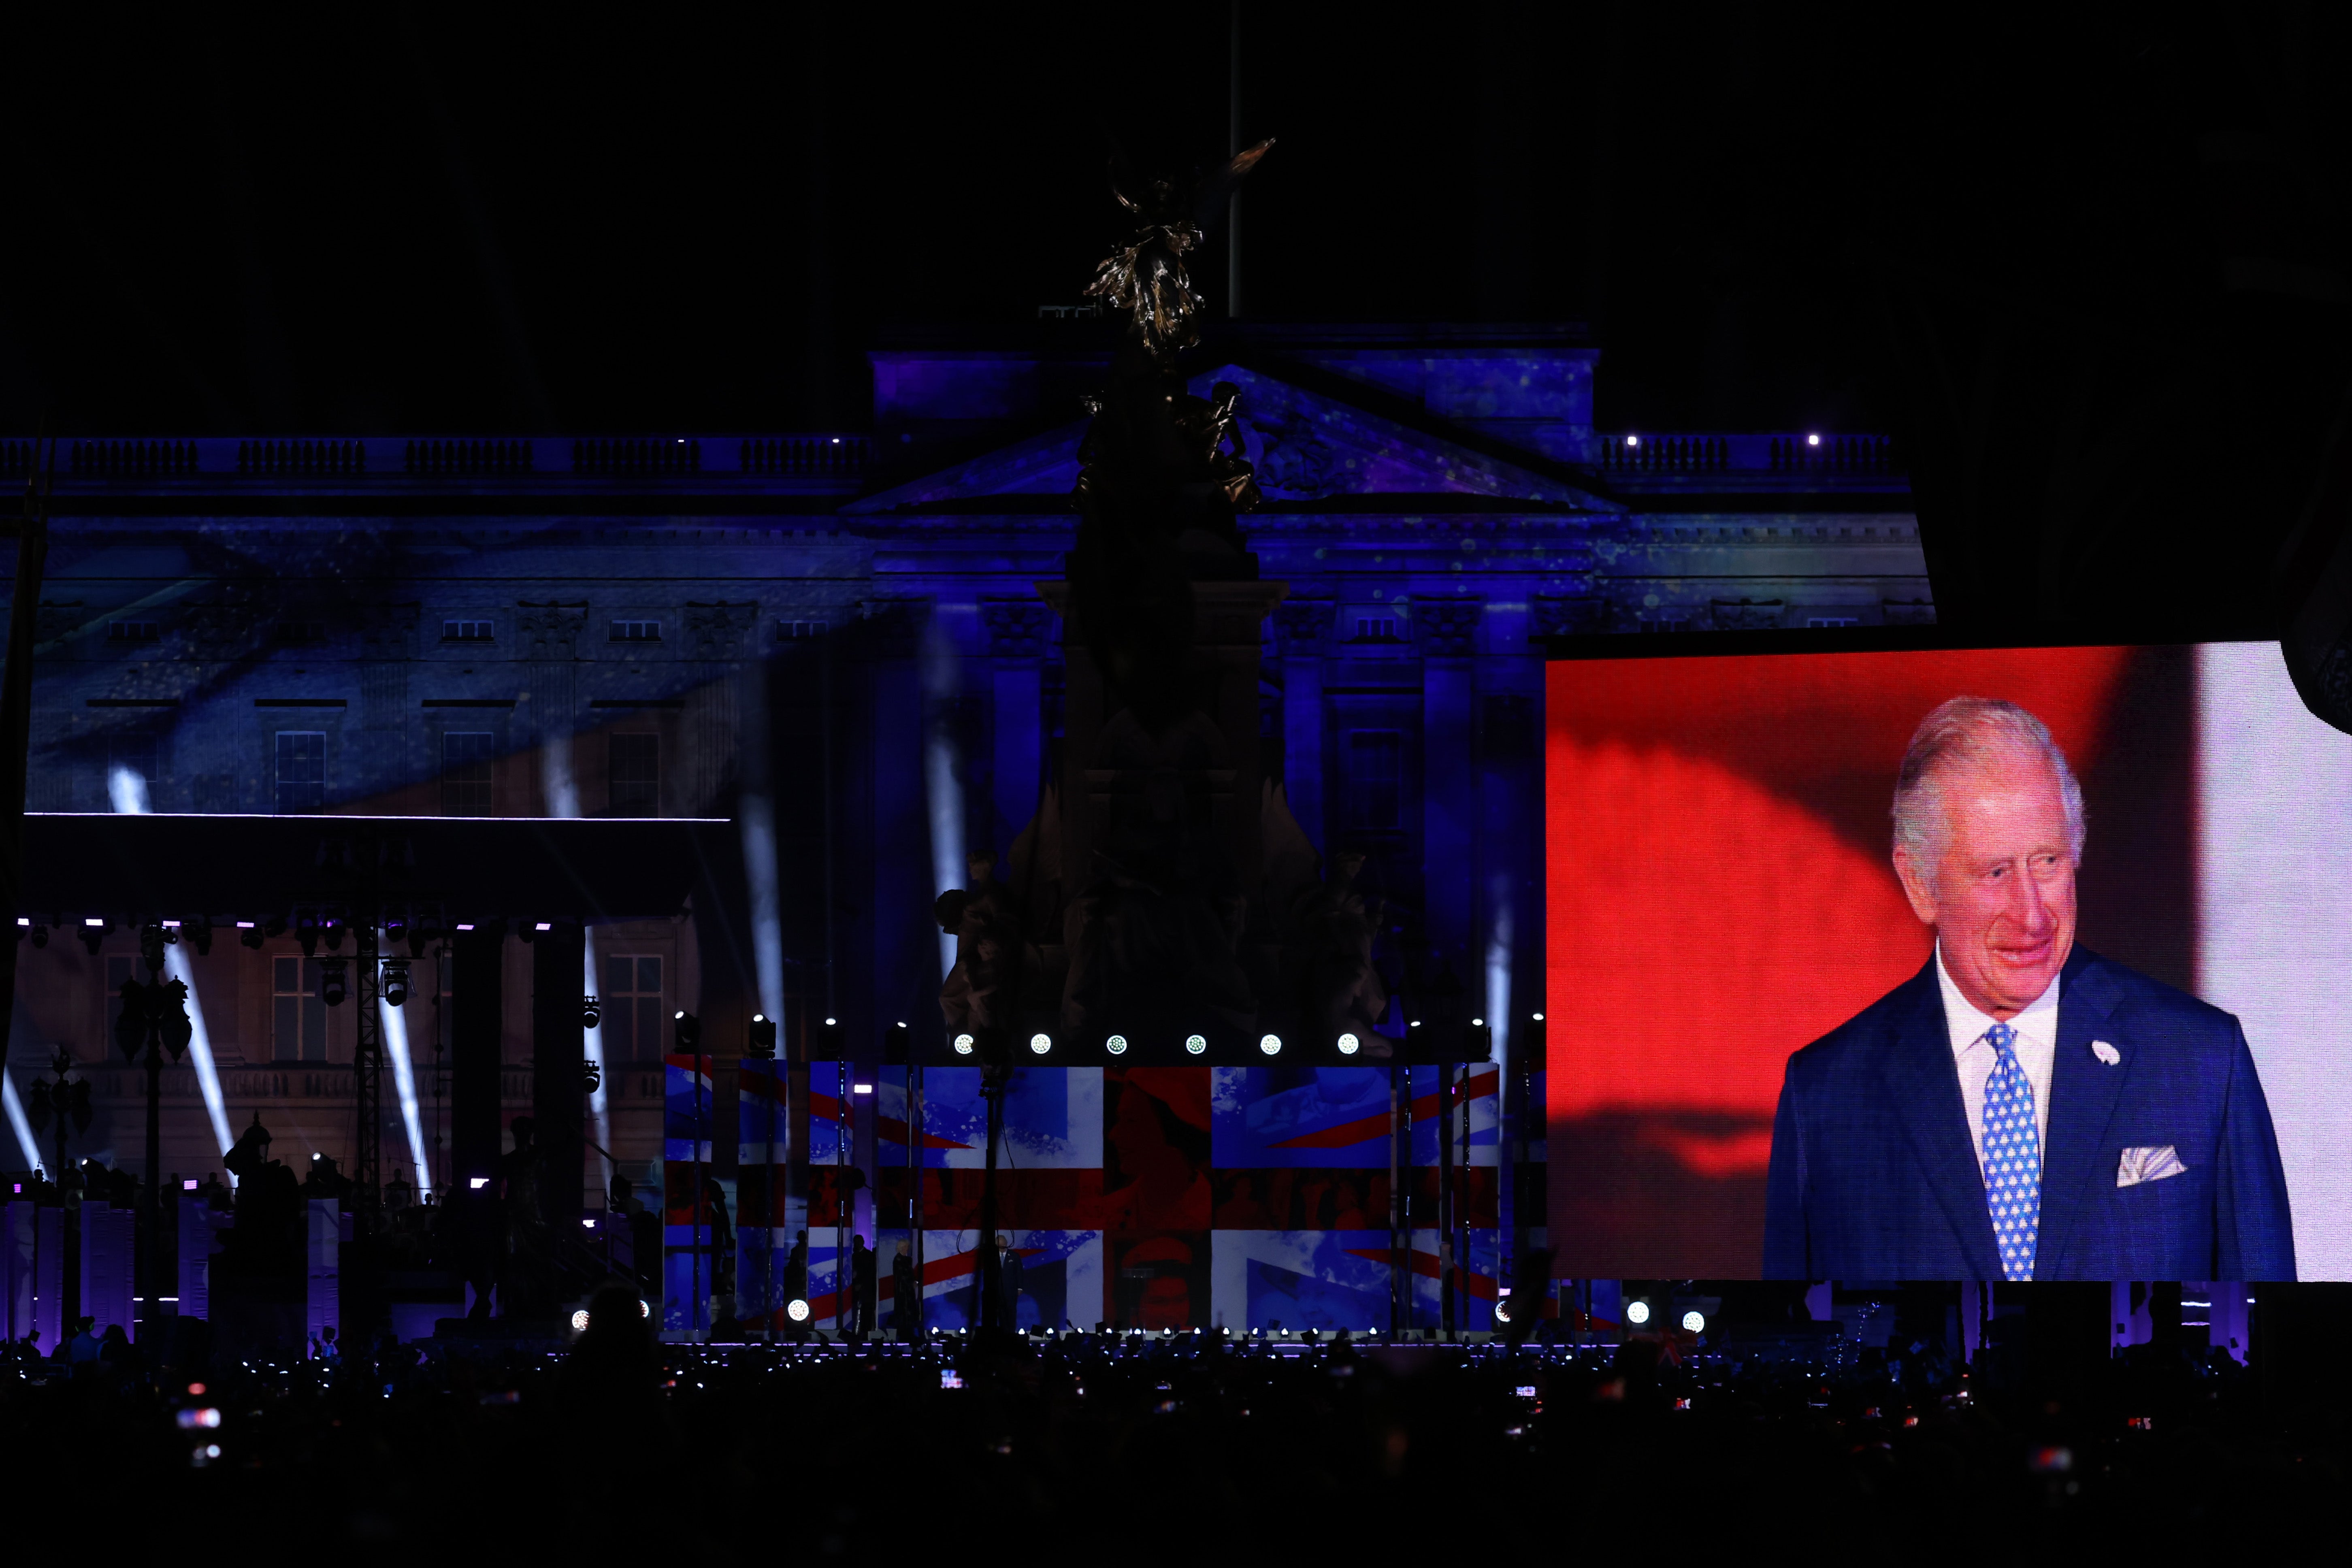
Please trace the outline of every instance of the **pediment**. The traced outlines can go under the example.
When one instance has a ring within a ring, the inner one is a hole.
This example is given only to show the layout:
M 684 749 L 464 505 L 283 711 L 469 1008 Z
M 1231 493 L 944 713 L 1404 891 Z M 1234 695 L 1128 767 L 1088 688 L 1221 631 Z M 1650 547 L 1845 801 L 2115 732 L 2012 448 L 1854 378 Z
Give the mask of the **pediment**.
M 1239 363 L 1229 363 L 1190 378 L 1191 390 L 1203 397 L 1221 380 L 1238 385 L 1247 456 L 1269 500 L 1301 504 L 1390 494 L 1434 496 L 1451 493 L 1577 510 L 1614 511 L 1621 509 L 1562 479 L 1412 426 Z M 1087 423 L 1081 419 L 852 503 L 844 510 L 863 513 L 943 507 L 988 497 L 1067 495 L 1078 475 L 1076 450 Z

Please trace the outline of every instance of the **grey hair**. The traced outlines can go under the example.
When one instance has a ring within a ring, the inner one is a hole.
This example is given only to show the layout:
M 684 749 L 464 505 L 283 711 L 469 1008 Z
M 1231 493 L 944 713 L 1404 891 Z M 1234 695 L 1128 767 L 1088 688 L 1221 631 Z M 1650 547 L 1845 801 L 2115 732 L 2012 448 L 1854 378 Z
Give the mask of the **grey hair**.
M 1950 699 L 1933 710 L 1918 725 L 1902 759 L 1891 810 L 1895 847 L 1906 851 L 1914 868 L 1931 882 L 1948 827 L 1940 780 L 1950 769 L 2003 753 L 2023 753 L 2047 763 L 2059 783 L 2072 860 L 2080 864 L 2086 829 L 2082 787 L 2043 721 L 2024 708 L 2004 700 L 1963 696 Z

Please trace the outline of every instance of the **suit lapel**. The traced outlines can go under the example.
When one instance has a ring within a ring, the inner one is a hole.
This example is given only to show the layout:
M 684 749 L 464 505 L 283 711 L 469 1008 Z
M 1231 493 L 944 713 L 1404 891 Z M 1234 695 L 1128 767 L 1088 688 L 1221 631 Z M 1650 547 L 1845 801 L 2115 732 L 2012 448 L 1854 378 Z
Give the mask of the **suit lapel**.
M 2089 1046 L 2105 1028 L 2119 994 L 2108 974 L 2106 963 L 2078 945 L 2063 975 L 2056 1050 L 2052 1077 L 2048 1142 L 2043 1160 L 2042 1205 L 2035 1271 L 2037 1278 L 2054 1278 L 2063 1268 L 2076 1218 L 2103 1182 L 2112 1184 L 2115 1171 L 2101 1157 L 2107 1145 L 2106 1131 L 2132 1069 L 2134 1054 L 2127 1044 L 2120 1066 L 2105 1066 L 2095 1058 Z
M 1912 994 L 1897 1015 L 1885 1075 L 1890 1100 L 1932 1190 L 1959 1239 L 1973 1279 L 2000 1279 L 2002 1276 L 1980 1169 L 1968 1126 L 1932 953 L 1927 965 L 1911 984 Z

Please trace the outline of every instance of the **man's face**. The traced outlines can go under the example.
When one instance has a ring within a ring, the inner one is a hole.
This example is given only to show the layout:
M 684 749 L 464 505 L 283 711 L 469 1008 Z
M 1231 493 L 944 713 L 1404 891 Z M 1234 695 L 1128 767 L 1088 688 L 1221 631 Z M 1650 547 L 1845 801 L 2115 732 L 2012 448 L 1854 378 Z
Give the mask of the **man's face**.
M 2075 875 L 2060 786 L 2053 770 L 2037 756 L 1998 754 L 1958 766 L 1941 778 L 1946 832 L 1941 855 L 1933 867 L 1916 866 L 1901 847 L 1894 858 L 1906 894 L 1919 919 L 1935 926 L 1946 967 L 1968 1001 L 1996 1019 L 2011 1017 L 2041 995 L 2059 973 L 2072 950 L 2076 921 Z

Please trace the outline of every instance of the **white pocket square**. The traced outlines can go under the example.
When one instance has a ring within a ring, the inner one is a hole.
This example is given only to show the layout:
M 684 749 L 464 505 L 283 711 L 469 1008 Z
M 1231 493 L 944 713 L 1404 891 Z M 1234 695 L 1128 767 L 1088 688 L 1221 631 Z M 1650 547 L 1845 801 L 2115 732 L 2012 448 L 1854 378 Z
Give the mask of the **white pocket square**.
M 2105 1040 L 2094 1040 L 2091 1048 L 2095 1058 L 2104 1064 L 2112 1067 L 2119 1065 L 2121 1061 L 2120 1053 L 2115 1046 Z
M 2116 1185 L 2121 1188 L 2185 1173 L 2186 1168 L 2172 1145 L 2129 1147 L 2122 1149 Z

